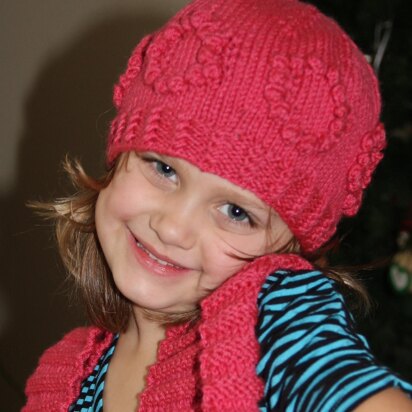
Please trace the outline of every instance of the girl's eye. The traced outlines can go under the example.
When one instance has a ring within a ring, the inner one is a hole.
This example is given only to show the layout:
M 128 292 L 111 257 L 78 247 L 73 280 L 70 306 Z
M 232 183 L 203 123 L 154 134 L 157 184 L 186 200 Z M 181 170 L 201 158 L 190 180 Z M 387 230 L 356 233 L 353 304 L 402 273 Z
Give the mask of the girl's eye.
M 173 181 L 177 180 L 176 179 L 176 173 L 174 169 L 172 167 L 165 163 L 159 160 L 155 160 L 153 161 L 156 172 L 166 178 L 170 179 Z
M 237 222 L 252 224 L 252 221 L 250 217 L 246 211 L 240 207 L 234 204 L 226 204 L 218 209 L 230 219 Z

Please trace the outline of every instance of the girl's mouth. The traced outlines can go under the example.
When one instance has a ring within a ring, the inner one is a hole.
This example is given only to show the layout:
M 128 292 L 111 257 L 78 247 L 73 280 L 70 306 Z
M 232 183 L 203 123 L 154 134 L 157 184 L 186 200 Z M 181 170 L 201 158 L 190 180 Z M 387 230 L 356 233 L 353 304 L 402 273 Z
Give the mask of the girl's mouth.
M 159 258 L 153 254 L 144 246 L 137 240 L 136 241 L 136 245 L 146 253 L 149 257 L 157 262 L 162 265 L 167 266 L 173 267 L 179 269 L 184 269 L 183 267 L 175 265 L 167 261 L 163 260 Z
M 183 267 L 165 256 L 157 254 L 155 250 L 146 244 L 144 244 L 132 235 L 131 234 L 130 239 L 133 246 L 134 253 L 138 261 L 145 269 L 149 271 L 159 275 L 169 276 L 183 274 L 189 272 L 191 269 Z

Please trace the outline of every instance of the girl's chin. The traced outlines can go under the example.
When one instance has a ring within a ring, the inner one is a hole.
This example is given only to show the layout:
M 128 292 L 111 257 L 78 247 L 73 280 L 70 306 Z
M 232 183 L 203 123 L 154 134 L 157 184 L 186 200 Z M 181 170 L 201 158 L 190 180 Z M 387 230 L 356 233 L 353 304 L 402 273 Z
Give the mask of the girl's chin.
M 122 283 L 116 284 L 116 285 L 121 294 L 132 304 L 133 309 L 138 312 L 142 310 L 157 313 L 161 316 L 165 316 L 175 314 L 192 312 L 198 307 L 198 303 L 191 303 L 183 304 L 181 299 L 177 298 L 173 301 L 169 293 L 164 296 L 159 292 L 155 292 L 144 294 L 140 290 L 134 293 L 128 288 L 122 287 Z M 196 301 L 200 302 L 200 298 Z

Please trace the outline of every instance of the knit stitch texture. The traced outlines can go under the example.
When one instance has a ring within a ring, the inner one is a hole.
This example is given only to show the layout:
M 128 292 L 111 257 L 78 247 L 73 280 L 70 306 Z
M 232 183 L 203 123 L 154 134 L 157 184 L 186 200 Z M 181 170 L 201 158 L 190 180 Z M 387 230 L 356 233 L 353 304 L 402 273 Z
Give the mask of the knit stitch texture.
M 277 211 L 307 251 L 315 251 L 332 236 L 341 217 L 355 215 L 360 205 L 363 191 L 368 185 L 385 146 L 384 129 L 379 122 L 380 98 L 376 78 L 365 58 L 351 40 L 333 20 L 323 15 L 313 6 L 294 0 L 196 0 L 188 5 L 156 33 L 146 36 L 134 50 L 126 70 L 115 87 L 114 100 L 118 113 L 111 126 L 107 152 L 109 164 L 122 152 L 133 150 L 156 152 L 186 159 L 204 171 L 216 174 L 254 193 Z
M 268 274 L 277 268 L 292 269 L 311 269 L 311 264 L 294 255 L 271 255 L 258 259 L 245 267 L 240 273 L 231 278 L 202 302 L 202 318 L 196 325 L 186 324 L 169 328 L 165 340 L 161 342 L 156 363 L 150 367 L 146 382 L 146 387 L 140 397 L 139 412 L 186 412 L 190 411 L 227 412 L 250 412 L 259 410 L 257 404 L 263 395 L 263 382 L 256 376 L 256 366 L 259 359 L 259 346 L 255 334 L 257 319 L 257 296 Z M 113 334 L 94 328 L 80 328 L 71 332 L 58 344 L 47 350 L 40 360 L 38 368 L 28 381 L 26 389 L 28 400 L 22 412 L 37 412 L 44 411 L 67 412 L 68 408 L 77 398 L 82 381 L 90 374 L 101 355 L 113 340 Z

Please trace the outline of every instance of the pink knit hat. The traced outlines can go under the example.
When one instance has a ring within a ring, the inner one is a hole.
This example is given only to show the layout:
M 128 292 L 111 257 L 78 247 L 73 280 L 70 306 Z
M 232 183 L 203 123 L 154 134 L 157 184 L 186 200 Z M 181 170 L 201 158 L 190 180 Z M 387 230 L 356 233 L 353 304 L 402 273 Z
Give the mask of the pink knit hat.
M 112 124 L 108 146 L 108 161 L 112 162 L 122 151 L 152 151 L 186 159 L 204 171 L 213 173 L 251 191 L 276 210 L 308 252 L 316 250 L 332 236 L 341 217 L 355 215 L 360 205 L 363 191 L 369 183 L 373 171 L 380 160 L 385 143 L 383 126 L 379 123 L 380 99 L 377 82 L 372 70 L 360 51 L 336 23 L 323 15 L 313 6 L 294 0 L 195 0 L 182 10 L 159 31 L 144 38 L 133 52 L 126 71 L 115 88 L 114 99 L 118 113 Z

